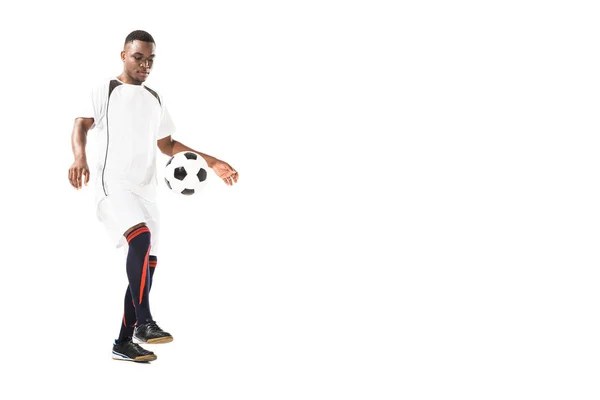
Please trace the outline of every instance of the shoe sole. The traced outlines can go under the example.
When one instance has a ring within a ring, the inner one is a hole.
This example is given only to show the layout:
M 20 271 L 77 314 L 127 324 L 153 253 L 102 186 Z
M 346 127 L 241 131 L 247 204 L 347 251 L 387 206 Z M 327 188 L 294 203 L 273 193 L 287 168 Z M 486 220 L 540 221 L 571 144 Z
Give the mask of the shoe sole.
M 150 339 L 146 341 L 143 341 L 134 335 L 132 339 L 133 343 L 140 344 L 159 344 L 168 343 L 173 341 L 173 337 L 172 336 L 168 336 L 157 338 Z
M 153 355 L 139 356 L 134 359 L 120 353 L 115 352 L 113 351 L 112 359 L 117 360 L 127 361 L 138 362 L 142 362 L 153 361 L 157 359 L 157 355 Z

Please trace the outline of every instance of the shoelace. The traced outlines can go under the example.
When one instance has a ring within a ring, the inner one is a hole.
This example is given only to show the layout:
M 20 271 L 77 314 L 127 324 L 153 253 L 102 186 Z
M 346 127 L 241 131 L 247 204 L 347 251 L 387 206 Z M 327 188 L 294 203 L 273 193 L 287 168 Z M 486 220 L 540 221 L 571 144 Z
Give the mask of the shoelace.
M 151 330 L 161 330 L 160 328 L 155 321 L 152 321 L 148 323 L 148 329 Z
M 129 343 L 128 341 L 128 346 L 133 347 L 138 353 L 146 355 L 149 354 L 153 354 L 151 351 L 147 350 L 140 346 L 140 344 L 134 343 L 131 340 Z

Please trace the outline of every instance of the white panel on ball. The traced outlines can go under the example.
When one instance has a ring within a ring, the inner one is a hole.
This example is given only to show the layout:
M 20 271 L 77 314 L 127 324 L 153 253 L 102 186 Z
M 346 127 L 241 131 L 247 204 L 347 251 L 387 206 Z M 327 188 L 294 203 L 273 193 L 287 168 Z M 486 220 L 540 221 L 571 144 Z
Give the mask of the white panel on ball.
M 175 154 L 168 162 L 165 168 L 165 181 L 168 187 L 172 192 L 187 195 L 192 195 L 197 193 L 203 189 L 207 182 L 208 178 L 208 172 L 209 168 L 204 159 L 199 154 L 187 151 Z

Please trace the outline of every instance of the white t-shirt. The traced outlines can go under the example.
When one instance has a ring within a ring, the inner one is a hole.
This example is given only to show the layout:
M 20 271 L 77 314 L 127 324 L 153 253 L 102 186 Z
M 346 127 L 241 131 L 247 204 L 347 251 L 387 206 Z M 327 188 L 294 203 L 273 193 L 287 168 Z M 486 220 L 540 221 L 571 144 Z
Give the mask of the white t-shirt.
M 78 117 L 94 118 L 94 123 L 90 131 L 97 135 L 95 142 L 97 144 L 95 166 L 90 165 L 91 172 L 95 178 L 96 204 L 112 193 L 119 191 L 130 191 L 151 202 L 155 202 L 157 185 L 156 168 L 157 141 L 174 133 L 175 127 L 162 98 L 153 90 L 144 85 L 126 84 L 114 78 L 92 90 L 91 97 Z

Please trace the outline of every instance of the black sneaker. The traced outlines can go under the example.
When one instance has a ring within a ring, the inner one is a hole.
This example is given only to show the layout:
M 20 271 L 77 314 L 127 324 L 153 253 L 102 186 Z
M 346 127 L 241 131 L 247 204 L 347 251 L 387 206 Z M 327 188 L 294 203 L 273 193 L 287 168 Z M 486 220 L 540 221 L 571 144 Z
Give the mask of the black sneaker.
M 153 321 L 147 323 L 136 326 L 134 331 L 133 338 L 133 343 L 146 343 L 150 344 L 167 343 L 173 341 L 173 337 L 169 333 L 164 331 Z
M 112 358 L 118 360 L 122 360 L 138 362 L 142 362 L 153 361 L 157 359 L 157 356 L 152 352 L 144 349 L 137 344 L 132 342 L 131 337 L 121 342 L 115 341 L 113 347 L 112 354 Z

